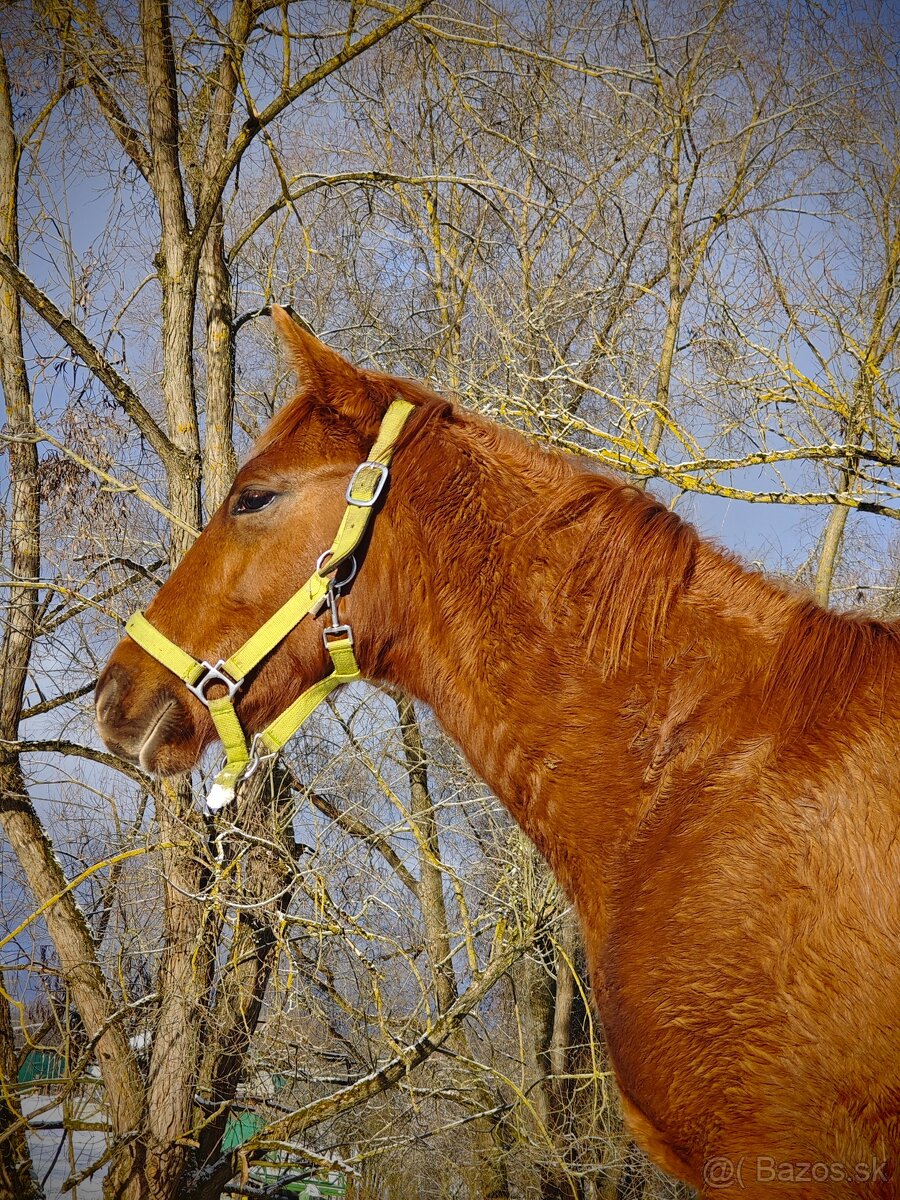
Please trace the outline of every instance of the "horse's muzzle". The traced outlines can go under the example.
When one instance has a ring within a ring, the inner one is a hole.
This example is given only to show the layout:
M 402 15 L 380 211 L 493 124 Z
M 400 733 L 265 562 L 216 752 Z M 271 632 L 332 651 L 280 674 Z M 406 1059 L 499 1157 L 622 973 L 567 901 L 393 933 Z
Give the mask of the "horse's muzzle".
M 135 685 L 131 671 L 122 664 L 112 661 L 101 674 L 95 692 L 95 712 L 97 729 L 106 746 L 116 755 L 154 774 L 172 774 L 190 768 L 195 753 L 178 753 L 179 747 L 187 751 L 185 743 L 193 740 L 194 732 L 189 712 L 178 696 L 166 684 L 153 686 Z

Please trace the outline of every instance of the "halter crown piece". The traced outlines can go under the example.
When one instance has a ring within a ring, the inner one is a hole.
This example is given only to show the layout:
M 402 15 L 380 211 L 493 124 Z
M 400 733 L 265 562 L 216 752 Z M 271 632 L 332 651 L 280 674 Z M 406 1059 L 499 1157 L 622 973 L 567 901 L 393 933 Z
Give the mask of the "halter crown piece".
M 339 623 L 336 601 L 357 570 L 353 554 L 364 537 L 386 483 L 395 443 L 415 405 L 398 398 L 389 406 L 367 460 L 356 467 L 346 490 L 347 506 L 332 546 L 320 556 L 314 574 L 231 656 L 214 664 L 196 659 L 159 632 L 140 611 L 132 615 L 125 626 L 126 632 L 143 650 L 178 677 L 208 709 L 225 752 L 225 762 L 207 796 L 207 810 L 214 813 L 233 800 L 237 786 L 253 774 L 261 762 L 276 755 L 321 702 L 337 687 L 362 678 L 355 656 L 353 634 L 349 625 Z M 332 621 L 323 631 L 323 641 L 333 663 L 332 672 L 302 693 L 285 711 L 248 742 L 234 708 L 234 698 L 248 674 L 308 615 L 317 616 L 328 604 Z M 226 696 L 208 700 L 206 690 L 214 685 L 225 686 Z M 340 581 L 337 573 L 344 563 L 351 569 Z

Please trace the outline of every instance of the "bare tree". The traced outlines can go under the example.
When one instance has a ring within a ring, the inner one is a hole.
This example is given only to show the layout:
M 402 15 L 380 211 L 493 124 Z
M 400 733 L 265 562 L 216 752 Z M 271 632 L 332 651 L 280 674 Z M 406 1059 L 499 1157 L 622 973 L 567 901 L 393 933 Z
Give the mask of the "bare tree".
M 0 818 L 19 873 L 2 899 L 10 928 L 0 1009 L 0 1186 L 37 1196 L 14 1073 L 32 1044 L 64 1051 L 66 1096 L 88 1087 L 98 1065 L 109 1136 L 93 1160 L 70 1165 L 70 1183 L 104 1177 L 108 1197 L 244 1195 L 284 1170 L 339 1170 L 361 1196 L 471 1196 L 614 1197 L 673 1194 L 630 1146 L 591 1010 L 573 918 L 555 884 L 430 720 L 404 697 L 352 690 L 316 721 L 216 842 L 188 779 L 155 784 L 98 749 L 90 729 L 90 689 L 125 613 L 144 602 L 225 494 L 239 454 L 293 387 L 260 312 L 285 299 L 356 360 L 430 378 L 467 404 L 585 458 L 656 480 L 672 502 L 710 497 L 820 515 L 798 531 L 792 554 L 823 600 L 840 589 L 895 588 L 897 571 L 885 527 L 900 514 L 896 499 L 897 167 L 893 69 L 880 51 L 878 11 L 843 25 L 805 6 L 720 3 L 659 7 L 570 0 L 539 6 L 250 3 L 119 6 L 104 4 L 8 10 L 0 82 L 0 339 L 8 481 L 2 541 L 5 595 L 0 713 Z M 871 568 L 847 555 L 847 530 L 871 530 Z

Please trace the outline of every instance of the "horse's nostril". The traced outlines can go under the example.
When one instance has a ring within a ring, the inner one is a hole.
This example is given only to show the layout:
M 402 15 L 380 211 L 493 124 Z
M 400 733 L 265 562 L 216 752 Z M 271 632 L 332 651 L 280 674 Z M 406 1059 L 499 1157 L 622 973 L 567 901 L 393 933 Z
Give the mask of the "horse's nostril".
M 108 667 L 99 680 L 95 692 L 95 711 L 99 722 L 108 722 L 114 719 L 119 707 L 120 698 L 126 689 L 125 687 L 127 674 L 117 663 Z

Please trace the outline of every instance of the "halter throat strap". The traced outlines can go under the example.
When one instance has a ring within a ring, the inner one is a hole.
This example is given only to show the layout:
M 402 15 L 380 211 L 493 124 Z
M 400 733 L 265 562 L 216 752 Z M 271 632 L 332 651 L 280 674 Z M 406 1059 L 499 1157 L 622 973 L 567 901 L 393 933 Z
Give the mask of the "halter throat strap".
M 338 624 L 336 599 L 353 574 L 338 582 L 340 567 L 350 561 L 365 536 L 387 482 L 395 443 L 415 405 L 398 398 L 389 406 L 367 459 L 356 468 L 346 489 L 347 505 L 331 548 L 319 557 L 316 571 L 230 658 L 212 663 L 196 659 L 155 628 L 142 612 L 132 614 L 125 626 L 126 633 L 150 656 L 173 673 L 208 708 L 225 753 L 225 761 L 207 797 L 207 810 L 214 812 L 233 800 L 237 786 L 251 776 L 262 761 L 278 753 L 325 698 L 337 687 L 361 679 L 350 626 Z M 332 672 L 304 692 L 249 743 L 235 710 L 235 697 L 250 672 L 308 615 L 317 616 L 328 601 L 331 605 L 332 624 L 323 631 L 324 643 L 332 662 Z M 226 696 L 208 700 L 206 690 L 216 685 L 226 688 Z

